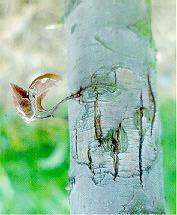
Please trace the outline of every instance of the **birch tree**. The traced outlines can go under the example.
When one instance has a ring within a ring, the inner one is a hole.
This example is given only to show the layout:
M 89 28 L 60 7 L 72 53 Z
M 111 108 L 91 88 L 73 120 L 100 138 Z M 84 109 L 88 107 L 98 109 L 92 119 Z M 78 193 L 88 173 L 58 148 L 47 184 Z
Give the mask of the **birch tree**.
M 65 29 L 67 33 L 68 53 L 68 72 L 69 92 L 79 92 L 78 99 L 70 99 L 69 106 L 70 143 L 71 147 L 70 156 L 70 208 L 72 214 L 86 214 L 157 213 L 164 213 L 164 199 L 163 192 L 161 154 L 159 135 L 159 124 L 156 91 L 155 67 L 156 61 L 154 44 L 151 29 L 151 5 L 150 0 L 68 0 L 66 9 L 65 22 Z

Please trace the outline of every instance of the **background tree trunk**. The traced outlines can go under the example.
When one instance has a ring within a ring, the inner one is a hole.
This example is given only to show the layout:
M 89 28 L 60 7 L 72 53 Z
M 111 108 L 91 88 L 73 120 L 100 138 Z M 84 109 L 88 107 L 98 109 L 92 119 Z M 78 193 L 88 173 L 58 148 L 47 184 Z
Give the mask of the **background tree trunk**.
M 70 190 L 70 201 L 71 213 L 94 214 L 102 213 L 106 214 L 133 213 L 164 213 L 164 204 L 162 180 L 162 171 L 160 147 L 159 142 L 158 113 L 156 105 L 155 70 L 155 51 L 151 31 L 150 8 L 150 1 L 146 0 L 72 0 L 68 1 L 65 21 L 65 25 L 67 33 L 69 58 L 68 62 L 69 68 L 68 74 L 69 88 L 71 93 L 80 90 L 81 97 L 79 101 L 74 100 L 69 103 L 69 119 L 71 142 Z

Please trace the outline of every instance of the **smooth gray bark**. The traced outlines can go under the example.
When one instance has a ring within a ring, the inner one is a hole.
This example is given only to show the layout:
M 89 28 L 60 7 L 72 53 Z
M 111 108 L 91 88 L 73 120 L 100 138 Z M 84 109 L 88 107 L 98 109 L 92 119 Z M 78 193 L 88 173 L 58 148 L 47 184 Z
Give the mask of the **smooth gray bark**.
M 68 8 L 65 19 L 65 24 L 67 35 L 69 59 L 68 64 L 68 73 L 69 89 L 72 94 L 80 89 L 80 99 L 70 101 L 69 106 L 69 118 L 71 145 L 70 190 L 70 205 L 72 214 L 109 214 L 132 213 L 164 213 L 164 204 L 162 180 L 162 170 L 159 140 L 158 113 L 156 105 L 155 68 L 155 54 L 151 32 L 150 7 L 149 0 L 73 0 L 68 2 Z

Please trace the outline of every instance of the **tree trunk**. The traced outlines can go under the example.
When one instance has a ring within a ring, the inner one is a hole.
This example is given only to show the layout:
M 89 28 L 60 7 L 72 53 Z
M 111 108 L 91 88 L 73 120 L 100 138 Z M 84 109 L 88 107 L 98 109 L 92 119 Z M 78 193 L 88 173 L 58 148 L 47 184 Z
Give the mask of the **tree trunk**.
M 162 180 L 162 174 L 161 155 L 159 142 L 158 111 L 156 106 L 155 59 L 155 50 L 151 33 L 150 4 L 149 0 L 69 0 L 65 20 L 69 55 L 68 66 L 68 73 L 69 89 L 72 94 L 80 89 L 80 99 L 70 101 L 69 106 L 69 118 L 71 145 L 70 188 L 70 205 L 72 214 L 94 214 L 147 213 L 164 213 L 164 204 Z

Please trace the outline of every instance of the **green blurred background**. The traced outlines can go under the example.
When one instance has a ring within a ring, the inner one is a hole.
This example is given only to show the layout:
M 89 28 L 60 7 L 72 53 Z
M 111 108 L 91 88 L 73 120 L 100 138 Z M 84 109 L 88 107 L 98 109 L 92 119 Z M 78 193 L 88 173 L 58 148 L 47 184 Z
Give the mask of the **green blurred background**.
M 69 164 L 69 135 L 67 117 L 67 104 L 63 105 L 54 118 L 26 124 L 17 115 L 14 108 L 10 92 L 9 83 L 13 82 L 25 88 L 29 85 L 30 81 L 40 73 L 49 72 L 54 72 L 62 75 L 63 80 L 56 89 L 51 92 L 46 99 L 46 106 L 51 106 L 56 103 L 55 98 L 60 98 L 65 96 L 67 87 L 66 82 L 66 75 L 67 57 L 65 37 L 63 27 L 47 30 L 45 27 L 57 21 L 63 14 L 64 8 L 63 0 L 44 1 L 40 0 L 0 0 L 0 76 L 0 173 L 0 213 L 17 214 L 41 214 L 54 213 L 60 214 L 69 212 L 67 196 L 67 183 Z M 175 205 L 176 201 L 175 184 L 176 180 L 175 155 L 175 142 L 176 138 L 175 129 L 175 69 L 175 0 L 162 1 L 160 0 L 153 0 L 152 21 L 152 26 L 157 49 L 157 69 L 158 97 L 162 128 L 161 142 L 163 150 L 164 160 L 163 164 L 164 168 L 164 187 L 168 213 L 172 214 L 176 214 Z

